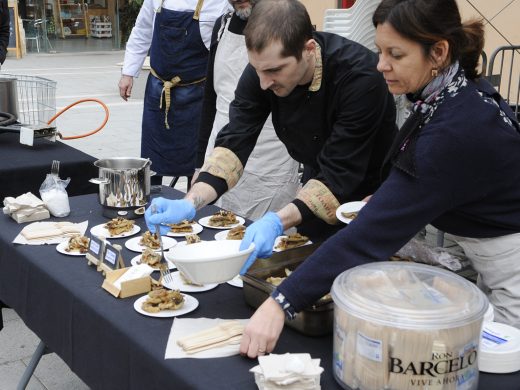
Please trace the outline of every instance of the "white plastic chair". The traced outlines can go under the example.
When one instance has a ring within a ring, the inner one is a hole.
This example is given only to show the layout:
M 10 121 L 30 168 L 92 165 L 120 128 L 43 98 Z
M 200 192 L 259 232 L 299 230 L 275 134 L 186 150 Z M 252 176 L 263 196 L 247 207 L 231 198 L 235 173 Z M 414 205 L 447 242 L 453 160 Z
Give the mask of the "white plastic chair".
M 363 45 L 373 51 L 376 51 L 374 40 L 375 38 L 375 29 L 372 24 L 372 17 L 375 10 L 381 0 L 357 0 L 351 8 L 347 9 L 329 9 L 325 11 L 324 24 L 324 31 L 338 34 Z

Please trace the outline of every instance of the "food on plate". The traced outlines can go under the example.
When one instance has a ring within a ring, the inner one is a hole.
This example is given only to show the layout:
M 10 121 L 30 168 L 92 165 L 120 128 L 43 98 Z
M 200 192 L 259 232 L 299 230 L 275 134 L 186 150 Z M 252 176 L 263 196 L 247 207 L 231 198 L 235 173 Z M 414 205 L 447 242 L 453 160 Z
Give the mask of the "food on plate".
M 235 214 L 233 212 L 224 210 L 220 210 L 220 211 L 211 216 L 208 222 L 209 225 L 217 227 L 224 227 L 236 224 L 238 221 L 236 218 Z
M 148 265 L 152 267 L 152 268 L 159 269 L 160 267 L 161 254 L 156 252 L 149 248 L 147 248 L 143 251 L 140 262 Z
M 295 234 L 284 237 L 281 238 L 279 242 L 274 249 L 285 250 L 301 246 L 305 244 L 310 240 L 307 236 L 304 236 L 299 233 L 295 233 Z
M 142 310 L 151 313 L 156 313 L 162 310 L 175 310 L 179 309 L 183 306 L 184 302 L 184 297 L 179 290 L 168 290 L 161 288 L 149 292 L 146 300 L 142 304 Z
M 139 242 L 140 245 L 143 246 L 153 249 L 159 249 L 160 247 L 159 235 L 156 233 L 151 233 L 150 231 L 146 231 L 142 236 L 140 241 Z
M 242 240 L 244 236 L 246 228 L 245 226 L 241 225 L 229 230 L 229 231 L 226 238 L 229 240 Z
M 111 220 L 105 224 L 105 228 L 109 231 L 110 235 L 113 236 L 121 234 L 127 232 L 132 231 L 132 230 L 134 226 L 134 221 L 126 219 L 121 217 L 118 217 Z
M 188 245 L 193 244 L 199 242 L 201 242 L 201 238 L 196 234 L 190 234 L 185 236 L 186 240 L 186 244 Z
M 171 232 L 178 233 L 192 233 L 193 231 L 193 225 L 194 221 L 190 221 L 185 219 L 178 223 L 174 224 L 169 224 L 167 225 L 171 227 Z
M 186 276 L 183 272 L 179 271 L 179 274 L 182 281 L 185 285 L 190 285 L 200 287 L 204 285 L 200 284 L 199 284 L 192 281 Z
M 69 240 L 68 245 L 65 249 L 66 252 L 75 252 L 86 253 L 88 252 L 89 242 L 89 238 L 81 235 L 73 235 Z
M 341 212 L 341 215 L 345 218 L 352 219 L 352 220 L 356 218 L 358 214 L 358 212 Z

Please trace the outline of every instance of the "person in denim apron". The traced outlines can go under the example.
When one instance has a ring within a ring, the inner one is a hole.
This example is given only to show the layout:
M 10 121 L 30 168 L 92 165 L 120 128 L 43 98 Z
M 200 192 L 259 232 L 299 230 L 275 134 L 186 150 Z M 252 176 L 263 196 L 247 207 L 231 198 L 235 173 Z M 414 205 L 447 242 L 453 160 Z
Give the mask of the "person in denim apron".
M 151 42 L 149 49 L 151 70 L 146 84 L 142 125 L 141 156 L 151 159 L 153 169 L 156 173 L 155 183 L 160 184 L 162 176 L 192 176 L 194 171 L 197 146 L 199 121 L 203 95 L 208 54 L 208 50 L 202 37 L 200 24 L 207 23 L 210 31 L 220 11 L 227 9 L 227 0 L 198 0 L 193 10 L 166 8 L 164 0 L 157 5 L 152 1 L 144 5 L 140 13 L 149 13 L 138 19 L 126 49 L 135 52 L 133 57 L 144 53 L 147 45 L 140 41 L 147 39 Z M 127 54 L 125 54 L 125 64 L 119 87 L 121 96 L 126 100 L 131 91 L 131 81 L 137 71 L 126 73 L 127 63 Z M 190 1 L 185 0 L 176 5 L 193 6 Z M 142 32 L 145 28 L 149 30 L 153 25 L 153 33 Z M 150 15 L 150 7 L 154 7 L 155 15 Z M 205 15 L 202 8 L 207 6 L 208 10 Z M 148 24 L 151 17 L 154 21 Z

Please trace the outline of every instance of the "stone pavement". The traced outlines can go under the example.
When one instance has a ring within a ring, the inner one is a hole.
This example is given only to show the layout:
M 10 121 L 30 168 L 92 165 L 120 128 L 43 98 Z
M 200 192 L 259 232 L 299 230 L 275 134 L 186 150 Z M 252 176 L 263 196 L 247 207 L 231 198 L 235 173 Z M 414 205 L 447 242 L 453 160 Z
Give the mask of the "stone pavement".
M 83 139 L 66 141 L 72 146 L 98 158 L 140 156 L 140 133 L 144 88 L 148 71 L 143 71 L 141 75 L 135 82 L 131 99 L 127 103 L 120 98 L 117 85 L 120 77 L 120 67 L 124 54 L 123 50 L 110 52 L 49 54 L 29 55 L 19 60 L 8 57 L 0 72 L 18 75 L 38 76 L 57 81 L 56 104 L 58 109 L 84 98 L 98 98 L 106 104 L 110 111 L 110 118 L 105 128 L 98 133 Z M 4 328 L 0 333 L 0 390 L 10 390 L 15 388 L 39 341 L 35 334 L 30 331 L 12 309 L 3 309 Z M 87 385 L 82 382 L 56 354 L 48 354 L 42 358 L 27 388 L 33 390 L 61 390 L 88 389 Z M 104 110 L 96 103 L 84 103 L 66 112 L 57 121 L 58 130 L 66 136 L 81 134 L 97 128 L 104 118 Z M 179 182 L 178 189 L 185 189 L 185 182 Z

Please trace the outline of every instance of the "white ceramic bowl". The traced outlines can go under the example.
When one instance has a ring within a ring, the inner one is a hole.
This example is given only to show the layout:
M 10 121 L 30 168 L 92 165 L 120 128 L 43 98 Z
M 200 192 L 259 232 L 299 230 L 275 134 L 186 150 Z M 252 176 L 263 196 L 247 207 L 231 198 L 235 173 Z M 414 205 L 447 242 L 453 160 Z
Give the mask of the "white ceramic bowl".
M 174 247 L 165 253 L 166 258 L 175 264 L 179 270 L 185 274 L 192 281 L 200 284 L 215 283 L 221 283 L 232 279 L 236 276 L 247 259 L 254 249 L 254 243 L 246 250 L 239 251 L 241 241 L 235 240 L 224 240 L 222 241 L 205 241 L 189 245 Z

